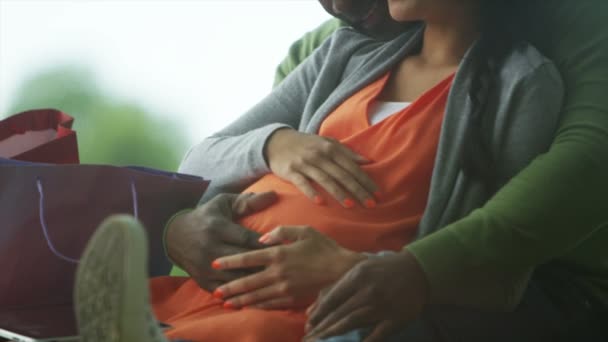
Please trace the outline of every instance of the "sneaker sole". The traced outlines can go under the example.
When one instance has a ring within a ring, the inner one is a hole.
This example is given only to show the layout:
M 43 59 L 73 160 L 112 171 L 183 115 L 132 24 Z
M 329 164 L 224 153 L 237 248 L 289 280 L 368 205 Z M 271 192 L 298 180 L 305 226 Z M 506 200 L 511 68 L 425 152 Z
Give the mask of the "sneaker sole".
M 166 342 L 150 310 L 147 276 L 147 254 L 148 250 L 146 233 L 141 225 L 131 216 L 122 215 L 109 217 L 102 223 L 89 242 L 82 257 L 77 271 L 75 293 L 76 313 L 81 341 L 88 342 L 137 342 L 141 341 Z

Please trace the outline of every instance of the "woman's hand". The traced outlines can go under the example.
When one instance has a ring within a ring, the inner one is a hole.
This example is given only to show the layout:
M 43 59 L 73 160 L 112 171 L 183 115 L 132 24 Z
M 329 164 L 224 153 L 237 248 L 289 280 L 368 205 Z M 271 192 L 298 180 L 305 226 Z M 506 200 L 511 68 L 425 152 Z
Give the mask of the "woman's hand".
M 349 271 L 331 288 L 323 291 L 315 303 L 307 312 L 309 319 L 306 328 L 307 334 L 304 341 L 315 341 L 333 336 L 340 335 L 359 328 L 374 327 L 372 333 L 366 338 L 364 342 L 384 341 L 392 334 L 420 315 L 426 304 L 428 292 L 428 286 L 426 276 L 413 255 L 407 251 L 403 251 L 390 256 L 369 259 L 358 264 Z
M 332 139 L 310 134 L 306 134 L 290 129 L 282 129 L 275 132 L 270 138 L 266 146 L 265 155 L 270 168 L 274 174 L 292 183 L 309 198 L 319 204 L 323 204 L 323 198 L 317 193 L 310 181 L 316 182 L 344 206 L 349 208 L 355 205 L 354 200 L 369 208 L 375 206 L 378 188 L 375 184 L 360 168 L 360 164 L 369 163 L 367 159 L 357 154 L 338 142 Z
M 301 226 L 287 226 L 278 228 L 260 238 L 260 242 L 270 245 L 278 244 L 280 245 L 257 251 L 219 258 L 213 264 L 214 268 L 224 270 L 266 266 L 265 270 L 231 282 L 220 287 L 214 292 L 215 297 L 225 299 L 225 308 L 237 308 L 248 306 L 264 309 L 284 309 L 300 307 L 310 304 L 318 294 L 320 290 L 335 282 L 345 273 L 355 265 L 366 258 L 361 254 L 342 248 L 334 241 L 309 227 Z

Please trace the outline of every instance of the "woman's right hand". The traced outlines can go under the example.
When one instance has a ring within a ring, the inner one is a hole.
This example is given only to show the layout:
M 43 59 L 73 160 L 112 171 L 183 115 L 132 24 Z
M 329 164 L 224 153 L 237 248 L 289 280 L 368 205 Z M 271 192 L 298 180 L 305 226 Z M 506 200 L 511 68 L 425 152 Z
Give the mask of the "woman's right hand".
M 265 148 L 265 157 L 272 172 L 281 178 L 293 184 L 315 203 L 320 204 L 324 202 L 311 183 L 312 180 L 322 187 L 345 207 L 350 208 L 354 206 L 356 200 L 367 208 L 373 208 L 376 204 L 376 198 L 378 194 L 378 187 L 361 168 L 361 164 L 369 163 L 370 161 L 352 151 L 336 140 L 311 134 L 306 134 L 290 129 L 279 129 L 271 136 Z

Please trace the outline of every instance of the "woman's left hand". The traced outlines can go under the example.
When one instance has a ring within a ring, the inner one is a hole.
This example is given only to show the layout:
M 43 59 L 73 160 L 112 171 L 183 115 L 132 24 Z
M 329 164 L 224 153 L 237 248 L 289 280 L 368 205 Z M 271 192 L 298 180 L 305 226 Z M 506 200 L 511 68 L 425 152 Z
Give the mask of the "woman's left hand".
M 214 292 L 214 296 L 225 300 L 225 308 L 240 308 L 246 306 L 264 309 L 287 309 L 305 306 L 314 300 L 320 290 L 333 283 L 360 261 L 367 259 L 364 255 L 351 251 L 340 246 L 334 241 L 310 227 L 304 226 L 282 226 L 263 236 L 259 241 L 265 244 L 277 246 L 257 251 L 219 258 L 213 263 L 213 267 L 221 270 L 266 267 L 263 271 L 254 274 L 231 282 L 220 287 Z

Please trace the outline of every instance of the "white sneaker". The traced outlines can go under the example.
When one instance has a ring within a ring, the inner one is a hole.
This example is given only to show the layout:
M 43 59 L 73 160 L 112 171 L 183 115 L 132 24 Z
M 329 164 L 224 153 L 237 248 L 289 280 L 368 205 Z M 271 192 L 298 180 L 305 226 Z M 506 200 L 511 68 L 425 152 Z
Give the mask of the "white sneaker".
M 124 215 L 110 217 L 103 222 L 88 243 L 77 270 L 75 292 L 76 313 L 81 341 L 89 342 L 167 342 L 158 326 L 157 320 L 153 316 L 149 302 L 149 294 L 147 276 L 147 256 L 148 250 L 146 233 L 141 225 L 132 217 Z

